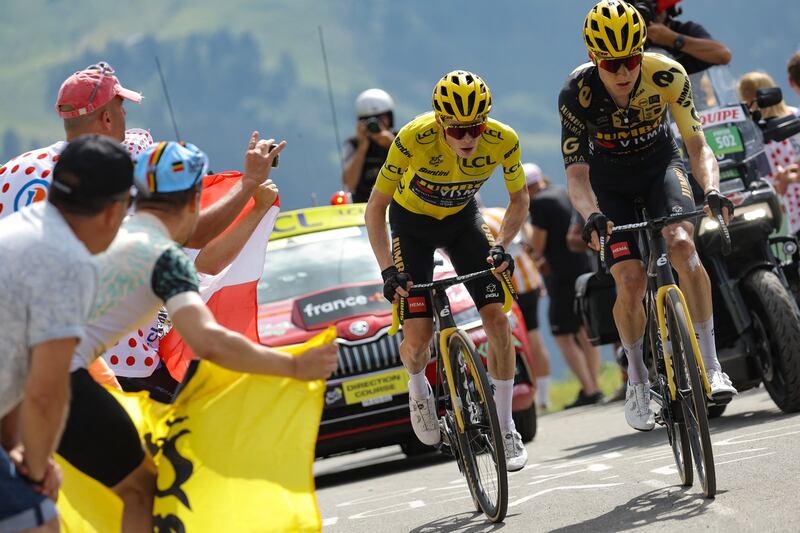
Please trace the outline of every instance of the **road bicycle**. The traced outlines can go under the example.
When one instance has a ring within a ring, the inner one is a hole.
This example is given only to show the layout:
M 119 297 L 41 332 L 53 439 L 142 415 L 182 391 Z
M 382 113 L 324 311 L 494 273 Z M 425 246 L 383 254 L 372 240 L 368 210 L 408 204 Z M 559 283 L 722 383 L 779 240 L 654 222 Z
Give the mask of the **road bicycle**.
M 666 242 L 661 230 L 669 225 L 702 217 L 707 214 L 701 210 L 648 219 L 646 210 L 639 205 L 642 222 L 613 227 L 612 233 L 634 231 L 640 232 L 639 244 L 647 270 L 647 288 L 644 302 L 647 316 L 643 355 L 645 362 L 652 356 L 656 380 L 651 384 L 651 398 L 661 407 L 655 414 L 656 423 L 665 426 L 682 485 L 689 486 L 693 485 L 693 461 L 704 493 L 707 498 L 713 498 L 716 492 L 716 475 L 709 429 L 706 396 L 711 390 L 698 343 L 683 293 L 676 283 L 668 255 Z M 730 250 L 730 237 L 721 215 L 717 215 L 723 250 Z M 601 263 L 605 264 L 605 242 L 601 239 Z
M 494 268 L 412 286 L 409 296 L 430 293 L 435 327 L 430 354 L 436 359 L 435 405 L 439 407 L 439 425 L 442 437 L 438 450 L 455 457 L 460 471 L 466 478 L 476 511 L 481 511 L 493 522 L 501 522 L 506 516 L 508 501 L 508 484 L 504 446 L 493 396 L 493 389 L 481 358 L 469 336 L 455 324 L 446 290 L 451 286 L 494 274 Z M 405 305 L 401 296 L 399 304 L 393 304 L 393 322 L 388 334 L 394 335 L 402 324 Z M 513 299 L 509 276 L 504 272 L 502 286 L 505 298 L 503 312 L 511 310 Z

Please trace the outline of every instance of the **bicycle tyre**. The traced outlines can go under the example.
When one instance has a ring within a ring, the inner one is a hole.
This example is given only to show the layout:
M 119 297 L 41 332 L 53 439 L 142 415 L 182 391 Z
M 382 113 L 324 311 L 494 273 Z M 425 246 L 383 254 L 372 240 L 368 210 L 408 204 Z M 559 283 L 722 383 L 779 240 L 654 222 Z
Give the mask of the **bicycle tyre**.
M 716 492 L 716 482 L 715 467 L 708 423 L 705 392 L 694 353 L 685 312 L 679 295 L 674 288 L 668 291 L 666 301 L 666 310 L 669 333 L 675 332 L 675 337 L 671 339 L 675 375 L 679 379 L 678 388 L 686 426 L 689 436 L 695 468 L 705 496 L 712 499 Z M 682 395 L 687 389 L 691 393 L 687 396 Z M 690 389 L 683 385 L 688 385 Z
M 660 394 L 665 405 L 661 405 L 661 416 L 668 434 L 668 438 L 671 446 L 676 467 L 683 486 L 689 486 L 693 484 L 692 456 L 688 433 L 685 420 L 675 420 L 675 408 L 679 404 L 671 400 L 667 379 L 665 365 L 659 364 L 658 355 L 658 339 L 655 307 L 650 299 L 650 317 L 648 317 L 648 328 L 647 332 L 648 340 L 647 347 L 651 352 Z M 674 382 L 679 383 L 677 375 L 673 374 Z M 673 373 L 675 368 L 673 363 Z
M 466 477 L 471 493 L 486 516 L 493 522 L 500 522 L 506 517 L 508 501 L 508 484 L 503 440 L 492 394 L 484 394 L 493 390 L 482 361 L 469 337 L 463 332 L 459 330 L 452 335 L 448 343 L 451 373 L 455 381 L 454 385 L 462 407 L 462 416 L 466 424 L 473 419 L 471 408 L 477 412 L 481 423 L 489 430 L 467 426 L 464 433 L 457 433 Z M 488 468 L 482 469 L 483 465 L 490 467 L 495 476 L 494 480 L 489 477 L 492 473 Z

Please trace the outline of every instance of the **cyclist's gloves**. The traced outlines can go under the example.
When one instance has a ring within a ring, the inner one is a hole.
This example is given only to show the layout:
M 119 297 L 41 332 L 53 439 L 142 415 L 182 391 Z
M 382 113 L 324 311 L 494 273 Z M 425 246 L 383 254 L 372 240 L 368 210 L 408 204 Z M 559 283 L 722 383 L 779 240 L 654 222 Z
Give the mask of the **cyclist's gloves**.
M 723 208 L 727 208 L 729 217 L 732 218 L 734 211 L 734 206 L 732 201 L 718 191 L 713 189 L 706 193 L 704 203 L 708 206 L 715 217 L 722 215 Z
M 410 275 L 403 272 L 399 272 L 395 266 L 391 266 L 380 272 L 384 281 L 384 286 L 383 293 L 385 298 L 391 303 L 393 302 L 398 287 L 405 289 L 408 282 L 412 281 Z
M 496 245 L 489 249 L 489 255 L 492 259 L 494 267 L 499 267 L 503 262 L 507 262 L 508 266 L 506 270 L 510 276 L 513 275 L 515 265 L 513 256 L 507 253 L 502 245 Z
M 588 244 L 590 244 L 592 240 L 592 233 L 596 231 L 599 237 L 607 237 L 608 231 L 608 225 L 609 219 L 603 214 L 599 212 L 595 212 L 590 215 L 586 221 L 581 234 L 583 240 Z

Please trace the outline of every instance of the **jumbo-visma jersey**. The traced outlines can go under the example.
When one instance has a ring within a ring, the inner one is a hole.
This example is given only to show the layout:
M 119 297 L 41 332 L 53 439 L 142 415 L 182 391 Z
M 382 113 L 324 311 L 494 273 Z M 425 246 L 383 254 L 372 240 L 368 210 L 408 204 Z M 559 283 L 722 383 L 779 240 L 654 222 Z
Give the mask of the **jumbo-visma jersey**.
M 675 61 L 660 54 L 645 53 L 641 65 L 641 73 L 632 90 L 629 106 L 623 109 L 618 108 L 600 79 L 596 66 L 589 63 L 580 66 L 570 75 L 559 97 L 559 110 L 562 128 L 562 150 L 565 167 L 577 163 L 589 163 L 599 156 L 611 157 L 614 161 L 640 161 L 660 150 L 672 150 L 673 137 L 665 115 L 668 108 L 684 140 L 703 132 L 692 98 L 691 82 L 683 67 Z
M 502 164 L 505 186 L 511 194 L 525 186 L 524 174 L 520 164 L 520 149 L 517 135 L 511 127 L 492 119 L 487 119 L 487 127 L 479 140 L 475 153 L 469 158 L 458 157 L 442 138 L 441 129 L 436 123 L 434 113 L 430 112 L 419 116 L 403 127 L 396 137 L 374 187 L 381 192 L 392 196 L 395 201 L 409 211 L 441 219 L 458 212 L 472 199 L 497 166 Z

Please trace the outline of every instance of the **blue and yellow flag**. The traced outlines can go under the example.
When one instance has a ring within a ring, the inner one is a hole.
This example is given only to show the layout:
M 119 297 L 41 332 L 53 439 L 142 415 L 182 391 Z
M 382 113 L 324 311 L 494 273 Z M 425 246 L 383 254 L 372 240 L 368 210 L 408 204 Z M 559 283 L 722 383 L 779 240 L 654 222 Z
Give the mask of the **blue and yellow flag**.
M 323 407 L 324 381 L 306 382 L 285 378 L 244 374 L 227 370 L 207 361 L 200 361 L 196 370 L 172 405 L 155 403 L 144 393 L 115 393 L 136 423 L 144 442 L 158 469 L 157 488 L 153 514 L 155 531 L 217 532 L 222 531 L 320 531 L 321 521 L 316 502 L 312 469 L 317 435 Z M 66 475 L 58 505 L 62 515 L 62 529 L 66 532 L 119 531 L 122 505 L 113 493 L 61 460 Z M 295 354 L 334 341 L 336 330 L 332 327 L 303 345 L 283 349 Z

